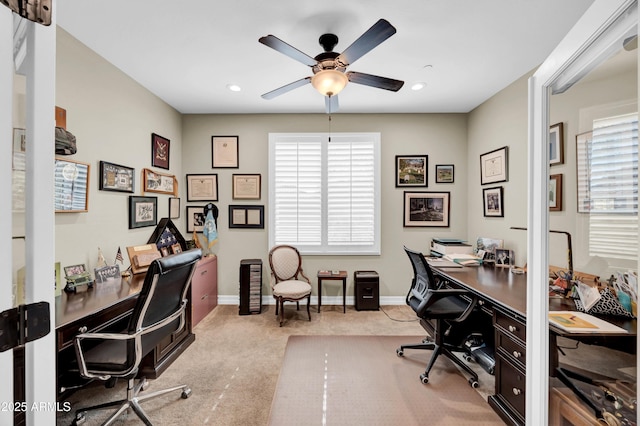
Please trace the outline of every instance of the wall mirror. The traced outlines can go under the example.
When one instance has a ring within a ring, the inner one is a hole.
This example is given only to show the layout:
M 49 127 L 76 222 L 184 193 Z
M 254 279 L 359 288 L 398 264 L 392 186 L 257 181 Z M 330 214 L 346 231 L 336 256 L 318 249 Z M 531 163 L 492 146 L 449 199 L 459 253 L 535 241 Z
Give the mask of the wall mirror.
M 577 176 L 578 157 L 591 154 L 577 151 L 580 146 L 575 140 L 580 135 L 583 148 L 587 139 L 594 136 L 587 134 L 612 123 L 611 117 L 618 118 L 629 114 L 634 115 L 637 124 L 637 50 L 632 47 L 638 24 L 637 1 L 625 0 L 596 0 L 565 38 L 530 79 L 529 104 L 529 212 L 528 224 L 527 355 L 527 372 L 536 372 L 527 375 L 526 424 L 550 424 L 548 403 L 542 409 L 535 401 L 549 401 L 549 370 L 548 289 L 538 284 L 547 281 L 549 263 L 566 262 L 567 240 L 560 234 L 549 234 L 550 229 L 570 232 L 574 238 L 573 245 L 575 252 L 574 268 L 591 267 L 605 271 L 611 268 L 607 260 L 589 253 L 590 249 L 593 212 L 585 213 L 584 208 L 578 209 L 578 186 L 586 183 Z M 564 164 L 550 165 L 549 127 L 558 122 L 563 122 L 565 143 Z M 564 191 L 563 210 L 549 212 L 549 178 L 551 174 L 563 174 Z M 621 75 L 611 76 L 612 70 L 627 61 L 635 69 L 624 75 L 630 80 L 625 91 L 607 83 L 607 79 L 622 79 Z M 634 203 L 605 197 L 597 201 L 592 196 L 589 203 L 599 202 L 598 209 L 615 208 Z M 637 253 L 634 260 L 629 259 L 629 266 L 637 270 Z M 637 227 L 634 232 L 626 233 L 638 243 Z M 637 225 L 637 195 L 636 191 L 635 213 L 628 213 L 631 218 L 633 214 Z M 637 188 L 637 171 L 634 179 Z

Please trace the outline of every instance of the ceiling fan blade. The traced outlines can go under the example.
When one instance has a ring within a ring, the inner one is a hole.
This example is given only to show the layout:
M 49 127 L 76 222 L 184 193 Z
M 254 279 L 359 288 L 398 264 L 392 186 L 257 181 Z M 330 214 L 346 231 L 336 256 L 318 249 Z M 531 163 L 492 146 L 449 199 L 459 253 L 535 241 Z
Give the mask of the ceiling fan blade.
M 276 37 L 272 35 L 267 35 L 259 39 L 259 42 L 283 54 L 308 66 L 312 67 L 316 65 L 317 61 L 313 58 L 302 52 Z
M 265 99 L 272 99 L 278 96 L 288 92 L 294 89 L 305 85 L 311 82 L 311 77 L 305 77 L 305 78 L 298 80 L 271 91 L 264 94 L 261 97 Z
M 337 112 L 339 108 L 338 98 L 337 94 L 332 96 L 325 96 L 325 102 L 326 112 L 327 114 L 331 114 Z
M 396 33 L 396 28 L 392 26 L 389 22 L 384 19 L 380 19 L 337 57 L 337 60 L 345 66 L 352 64 L 358 59 L 370 51 L 391 36 Z
M 350 82 L 369 86 L 373 87 L 392 91 L 396 92 L 404 86 L 404 81 L 397 80 L 379 76 L 356 72 L 350 72 L 352 71 L 346 73 L 347 76 Z

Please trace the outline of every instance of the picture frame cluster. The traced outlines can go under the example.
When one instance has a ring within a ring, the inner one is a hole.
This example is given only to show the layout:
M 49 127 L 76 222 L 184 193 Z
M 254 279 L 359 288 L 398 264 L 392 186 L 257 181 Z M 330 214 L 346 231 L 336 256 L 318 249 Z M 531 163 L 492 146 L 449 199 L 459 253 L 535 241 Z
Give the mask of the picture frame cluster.
M 449 227 L 450 221 L 450 192 L 428 191 L 405 191 L 403 195 L 403 227 Z M 395 155 L 395 187 L 400 188 L 411 188 L 428 187 L 428 181 L 429 155 L 424 154 L 420 155 Z M 455 179 L 454 172 L 455 168 L 454 164 L 435 164 L 435 184 L 442 184 L 454 183 Z

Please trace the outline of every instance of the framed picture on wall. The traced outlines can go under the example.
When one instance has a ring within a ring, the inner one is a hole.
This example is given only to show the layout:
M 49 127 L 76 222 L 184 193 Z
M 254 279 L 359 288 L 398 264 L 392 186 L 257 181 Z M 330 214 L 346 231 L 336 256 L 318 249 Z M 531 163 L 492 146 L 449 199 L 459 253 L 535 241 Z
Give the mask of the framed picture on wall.
M 212 136 L 212 168 L 239 168 L 239 136 Z
M 396 155 L 396 187 L 424 187 L 428 186 L 427 176 L 428 160 L 428 155 Z
M 173 197 L 169 198 L 169 209 L 168 207 L 169 214 L 169 218 L 173 219 L 175 218 L 179 218 L 180 216 L 180 198 L 176 197 Z
M 232 189 L 232 195 L 233 199 L 260 199 L 261 193 L 261 174 L 233 174 Z
M 481 184 L 482 185 L 493 183 L 508 181 L 508 148 L 507 146 L 485 153 L 480 156 Z
M 447 164 L 445 165 L 436 165 L 436 183 L 454 183 L 454 164 Z
M 135 177 L 133 168 L 128 167 L 104 161 L 100 161 L 100 174 L 99 189 L 106 191 L 116 191 L 134 193 L 134 183 Z
M 563 123 L 561 122 L 550 126 L 549 141 L 550 165 L 564 164 L 564 138 Z
M 64 159 L 55 159 L 55 171 L 54 175 L 55 191 L 54 205 L 56 212 L 87 212 L 88 208 L 89 178 L 90 168 L 89 164 Z
M 404 214 L 403 227 L 449 227 L 450 217 L 450 192 L 408 192 L 404 191 Z
M 187 190 L 187 201 L 218 201 L 218 174 L 186 174 Z
M 177 182 L 175 176 L 161 173 L 148 169 L 143 169 L 143 188 L 144 192 L 151 192 L 176 195 L 177 191 Z
M 555 174 L 550 176 L 549 185 L 549 211 L 562 211 L 562 188 L 563 174 Z
M 186 209 L 187 233 L 193 233 L 194 231 L 199 233 L 203 231 L 205 221 L 206 217 L 204 212 L 205 208 L 204 206 L 187 206 Z
M 170 143 L 169 139 L 167 139 L 157 134 L 152 133 L 152 166 L 162 168 L 168 170 L 170 165 L 169 161 L 170 149 Z
M 484 217 L 504 217 L 503 202 L 503 187 L 495 187 L 493 188 L 487 188 L 483 189 L 483 193 Z
M 260 205 L 229 205 L 229 228 L 253 228 L 264 229 L 264 206 Z
M 157 223 L 157 197 L 129 196 L 129 229 L 151 226 L 155 226 Z

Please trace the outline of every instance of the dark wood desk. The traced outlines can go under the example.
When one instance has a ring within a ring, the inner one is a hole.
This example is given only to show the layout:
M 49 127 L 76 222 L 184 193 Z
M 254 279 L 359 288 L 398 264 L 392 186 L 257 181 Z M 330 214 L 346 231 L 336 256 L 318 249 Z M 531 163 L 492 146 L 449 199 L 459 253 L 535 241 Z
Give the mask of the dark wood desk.
M 451 285 L 466 289 L 477 296 L 484 310 L 492 312 L 495 335 L 495 394 L 489 397 L 489 403 L 506 423 L 514 425 L 525 425 L 526 385 L 526 329 L 527 283 L 526 274 L 512 274 L 508 268 L 501 268 L 486 266 L 456 268 L 433 268 L 434 273 Z M 592 333 L 577 334 L 564 332 L 552 326 L 550 328 L 550 373 L 554 374 L 558 363 L 557 336 L 563 336 L 588 343 L 601 345 L 635 353 L 637 329 L 636 319 L 603 318 L 625 329 L 629 333 L 599 335 Z M 549 302 L 549 310 L 576 310 L 572 300 L 557 298 L 551 298 Z
M 74 337 L 81 332 L 109 331 L 120 331 L 126 323 L 127 317 L 133 309 L 146 274 L 139 274 L 133 276 L 98 284 L 84 292 L 72 293 L 64 293 L 56 298 L 55 305 L 58 394 L 61 398 L 66 390 L 78 385 L 78 373 L 68 371 L 75 359 L 73 344 Z M 143 359 L 140 366 L 140 375 L 153 379 L 157 377 L 195 340 L 191 323 L 191 304 L 188 303 L 185 325 L 183 330 L 168 337 Z

